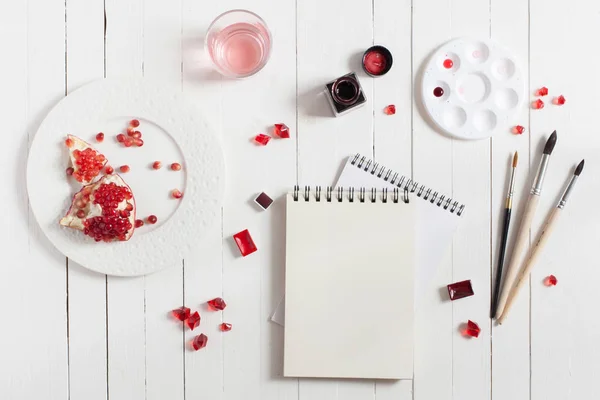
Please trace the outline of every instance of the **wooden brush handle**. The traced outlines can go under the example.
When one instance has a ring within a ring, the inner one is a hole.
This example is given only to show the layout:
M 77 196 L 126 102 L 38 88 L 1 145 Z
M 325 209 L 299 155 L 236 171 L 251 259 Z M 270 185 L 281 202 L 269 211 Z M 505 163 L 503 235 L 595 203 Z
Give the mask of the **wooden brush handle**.
M 555 223 L 562 209 L 554 208 L 545 223 L 538 239 L 531 249 L 530 253 L 523 266 L 510 292 L 503 311 L 498 321 L 501 324 L 504 320 L 509 312 L 515 299 L 521 287 L 524 285 L 531 270 L 535 264 L 554 228 Z
M 518 267 L 521 255 L 527 246 L 529 239 L 529 232 L 539 201 L 539 196 L 530 194 L 526 209 L 522 217 L 517 237 L 510 262 L 507 267 L 499 300 L 496 313 L 496 318 L 499 318 L 502 314 L 510 292 L 518 272 Z

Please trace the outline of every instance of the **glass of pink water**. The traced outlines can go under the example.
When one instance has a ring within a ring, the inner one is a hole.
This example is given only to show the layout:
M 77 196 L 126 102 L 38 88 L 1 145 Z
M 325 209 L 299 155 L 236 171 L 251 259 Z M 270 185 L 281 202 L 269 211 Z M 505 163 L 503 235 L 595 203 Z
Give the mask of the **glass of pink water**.
M 254 13 L 246 10 L 232 10 L 219 15 L 210 25 L 206 36 L 205 47 L 216 69 L 224 76 L 235 78 L 244 78 L 255 74 L 265 66 L 270 56 L 272 39 L 271 34 L 264 20 Z

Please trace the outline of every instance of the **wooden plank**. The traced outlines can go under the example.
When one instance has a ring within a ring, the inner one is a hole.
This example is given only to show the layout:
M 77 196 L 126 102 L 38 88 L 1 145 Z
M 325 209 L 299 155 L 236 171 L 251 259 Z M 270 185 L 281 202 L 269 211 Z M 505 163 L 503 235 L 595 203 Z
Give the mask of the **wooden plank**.
M 362 71 L 361 63 L 362 53 L 373 44 L 373 11 L 371 2 L 364 2 L 348 7 L 346 2 L 340 0 L 325 2 L 311 0 L 297 3 L 297 67 L 298 147 L 298 174 L 300 186 L 333 185 L 347 156 L 359 152 L 369 157 L 373 157 L 373 80 Z M 375 399 L 374 381 L 344 381 L 338 380 L 318 381 L 300 378 L 299 399 L 323 398 L 336 399 Z M 327 83 L 352 71 L 356 72 L 367 100 L 367 104 L 339 118 L 334 118 L 324 92 Z
M 452 303 L 453 333 L 453 345 L 452 396 L 456 399 L 491 399 L 490 357 L 491 337 L 489 326 L 489 309 L 491 268 L 490 259 L 490 210 L 491 186 L 490 179 L 491 139 L 473 141 L 452 140 L 452 196 L 468 204 L 468 210 L 463 216 L 453 241 L 452 282 L 470 279 L 478 296 Z M 475 38 L 488 38 L 490 30 L 489 2 L 475 2 L 468 0 L 457 0 L 452 2 L 451 19 L 453 37 L 469 36 Z M 459 327 L 467 323 L 469 319 L 477 322 L 482 329 L 478 340 L 468 340 L 462 336 Z M 506 130 L 497 134 L 504 135 L 511 134 Z
M 184 361 L 182 331 L 181 326 L 170 321 L 165 315 L 174 308 L 179 306 L 183 298 L 183 259 L 173 259 L 172 267 L 145 277 L 146 347 L 146 399 L 163 399 L 168 398 L 176 400 L 184 398 Z M 167 4 L 159 0 L 145 0 L 143 6 L 143 73 L 145 78 L 156 80 L 181 89 L 181 56 L 182 4 L 181 0 L 171 1 Z
M 0 177 L 0 182 L 6 189 L 0 197 L 0 204 L 7 212 L 3 219 L 4 232 L 0 234 L 2 246 L 2 271 L 0 275 L 0 310 L 6 322 L 0 346 L 3 355 L 0 364 L 0 393 L 7 398 L 32 398 L 65 399 L 68 394 L 68 356 L 65 258 L 44 237 L 28 207 L 25 172 L 29 145 L 49 106 L 64 96 L 64 5 L 51 0 L 43 4 L 20 2 L 3 4 L 0 8 L 0 45 L 7 56 L 0 78 L 2 93 L 0 97 L 4 128 L 7 132 L 0 153 L 0 165 L 4 173 Z M 44 13 L 48 20 L 43 20 L 31 11 L 30 6 L 40 5 L 38 12 Z M 37 326 L 43 326 L 45 340 L 40 342 Z M 34 23 L 45 32 L 31 30 Z M 62 20 L 56 17 L 62 14 Z
M 452 194 L 452 141 L 438 133 L 431 125 L 421 105 L 420 84 L 424 67 L 433 51 L 442 44 L 451 38 L 451 2 L 443 3 L 434 1 L 413 2 L 412 62 L 415 90 L 412 117 L 413 115 L 413 177 L 416 181 L 424 183 L 442 193 Z M 452 305 L 448 302 L 443 302 L 438 291 L 433 290 L 424 294 L 416 316 L 414 391 L 413 395 L 415 400 L 428 399 L 452 399 L 453 338 L 456 329 L 452 317 Z M 440 265 L 431 287 L 442 288 L 452 281 L 452 265 L 451 254 L 448 254 Z M 435 13 L 430 12 L 435 9 Z
M 70 393 L 72 399 L 106 399 L 107 393 L 106 277 L 102 275 L 90 272 L 74 262 L 69 261 L 68 275 L 69 289 L 69 337 Z M 95 0 L 87 2 L 66 1 L 67 54 L 67 91 L 71 92 L 89 82 L 103 78 L 104 74 L 104 5 L 102 0 Z
M 551 131 L 557 129 L 558 140 L 551 159 L 538 210 L 531 232 L 531 239 L 535 240 L 546 217 L 556 203 L 576 165 L 581 159 L 586 158 L 585 168 L 553 234 L 531 274 L 530 286 L 531 294 L 531 399 L 597 398 L 600 393 L 594 379 L 600 369 L 597 342 L 599 322 L 595 317 L 597 282 L 600 277 L 595 256 L 600 230 L 597 222 L 600 215 L 597 204 L 598 186 L 595 182 L 599 169 L 597 162 L 600 142 L 594 131 L 594 116 L 597 112 L 595 93 L 600 86 L 600 79 L 597 74 L 600 58 L 598 54 L 588 51 L 581 38 L 598 36 L 597 16 L 600 11 L 600 5 L 593 1 L 581 1 L 574 4 L 553 3 L 549 4 L 534 0 L 530 4 L 531 90 L 547 85 L 551 94 L 544 98 L 546 105 L 544 110 L 531 110 L 532 141 L 531 146 L 532 168 L 538 162 L 543 144 Z M 543 285 L 544 277 L 553 273 L 558 279 L 558 286 L 549 288 Z M 568 102 L 562 107 L 550 104 L 552 98 L 562 93 Z M 513 323 L 511 314 L 504 324 Z
M 128 278 L 114 277 L 108 276 L 107 280 L 108 354 L 108 398 L 127 399 L 146 398 L 146 350 L 147 346 L 146 327 L 145 277 Z M 105 61 L 105 73 L 107 78 L 124 76 L 141 77 L 143 56 L 142 39 L 142 18 L 143 2 L 139 0 L 125 2 L 106 0 L 105 5 L 106 18 Z
M 201 326 L 194 333 L 186 332 L 183 335 L 185 343 L 182 350 L 185 358 L 185 395 L 186 399 L 199 398 L 208 398 L 218 400 L 224 398 L 224 370 L 223 351 L 225 335 L 220 334 L 217 327 L 223 320 L 223 313 L 207 312 L 206 301 L 223 295 L 222 230 L 222 215 L 205 239 L 200 243 L 196 252 L 185 260 L 184 275 L 184 304 L 193 309 L 199 309 L 202 317 Z M 222 11 L 221 6 L 214 3 L 202 3 L 192 0 L 183 0 L 182 29 L 183 90 L 185 94 L 194 99 L 204 111 L 203 115 L 212 128 L 215 134 L 222 138 L 224 134 L 222 127 L 222 108 L 220 83 L 218 79 L 214 80 L 207 79 L 212 73 L 207 55 L 204 51 L 204 34 L 213 17 Z M 191 349 L 190 343 L 194 336 L 204 332 L 209 338 L 208 346 L 198 354 Z M 242 329 L 235 322 L 233 329 Z
M 522 136 L 514 135 L 508 133 L 495 136 L 492 140 L 492 202 L 491 206 L 492 224 L 492 284 L 496 274 L 500 233 L 502 229 L 509 170 L 513 152 L 519 151 L 519 163 L 517 171 L 510 232 L 506 260 L 509 260 L 519 224 L 531 184 L 531 172 L 529 154 L 530 134 L 528 101 L 526 100 L 515 122 L 525 127 L 526 131 Z M 501 326 L 492 322 L 492 350 L 491 371 L 492 399 L 516 398 L 529 398 L 530 381 L 529 376 L 530 367 L 529 356 L 529 290 L 524 290 L 511 313 L 511 320 Z M 510 49 L 518 59 L 526 82 L 527 93 L 530 93 L 528 80 L 529 58 L 529 44 L 528 40 L 529 26 L 528 20 L 529 16 L 528 4 L 518 0 L 498 1 L 491 2 L 491 37 Z
M 411 21 L 412 14 L 411 1 L 378 0 L 373 3 L 373 43 L 383 45 L 390 50 L 394 58 L 393 68 L 383 77 L 373 79 L 373 117 L 374 139 L 374 155 L 376 161 L 408 177 L 412 176 L 412 92 L 413 82 L 412 78 L 411 35 L 412 26 Z M 412 399 L 412 380 L 391 382 L 381 381 L 375 381 L 375 399 L 380 400 L 397 400 Z M 384 115 L 383 110 L 388 104 L 395 104 L 397 113 L 393 116 Z

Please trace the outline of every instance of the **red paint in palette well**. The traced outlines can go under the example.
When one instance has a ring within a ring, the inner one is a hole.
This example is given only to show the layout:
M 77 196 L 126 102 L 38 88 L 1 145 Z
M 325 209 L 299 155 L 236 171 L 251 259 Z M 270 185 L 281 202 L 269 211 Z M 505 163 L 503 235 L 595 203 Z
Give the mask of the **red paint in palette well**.
M 364 60 L 364 66 L 367 71 L 368 72 L 373 75 L 381 75 L 385 70 L 387 66 L 387 61 L 385 57 L 380 51 L 372 50 L 365 55 Z

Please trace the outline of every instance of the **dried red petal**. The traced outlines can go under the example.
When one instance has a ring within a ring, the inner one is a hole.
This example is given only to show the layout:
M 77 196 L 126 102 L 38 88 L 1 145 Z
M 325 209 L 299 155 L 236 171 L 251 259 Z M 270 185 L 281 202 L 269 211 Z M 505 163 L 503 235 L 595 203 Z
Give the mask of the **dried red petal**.
M 274 132 L 278 137 L 283 138 L 290 138 L 289 127 L 286 125 L 282 123 L 278 124 L 274 124 Z
M 525 130 L 525 128 L 523 126 L 519 125 L 515 126 L 514 126 L 512 130 L 514 134 L 523 134 Z
M 462 281 L 447 285 L 449 296 L 452 301 L 466 297 L 474 295 L 474 292 L 470 280 Z
M 222 298 L 218 297 L 208 301 L 207 303 L 210 309 L 214 311 L 221 311 L 225 309 L 226 308 L 226 304 L 224 300 Z
M 557 278 L 553 275 L 549 275 L 549 276 L 545 278 L 544 283 L 547 286 L 556 286 L 557 282 Z
M 395 105 L 389 105 L 384 108 L 384 113 L 387 115 L 394 115 L 396 113 L 396 109 Z
M 258 250 L 248 230 L 247 229 L 234 235 L 233 237 L 241 253 L 244 257 Z
M 536 91 L 535 95 L 538 96 L 544 96 L 548 95 L 548 88 L 546 87 L 542 87 Z
M 535 109 L 540 109 L 544 108 L 544 102 L 540 99 L 538 99 L 532 102 L 532 108 Z
M 443 66 L 447 69 L 449 69 L 453 67 L 453 61 L 450 59 L 445 59 L 443 63 Z
M 474 322 L 470 320 L 468 320 L 467 326 L 465 330 L 464 328 L 463 334 L 466 336 L 473 337 L 477 338 L 479 336 L 480 332 L 481 331 L 479 325 Z
M 232 328 L 232 324 L 228 323 L 224 323 L 220 324 L 220 330 L 224 332 L 230 331 Z
M 172 310 L 172 315 L 177 319 L 180 321 L 184 321 L 190 317 L 190 309 L 186 307 L 180 307 L 180 308 Z
M 565 97 L 562 95 L 559 96 L 553 100 L 553 103 L 557 105 L 564 105 L 566 101 Z
M 199 313 L 196 310 L 196 312 L 190 315 L 189 316 L 187 319 L 187 323 L 188 327 L 192 330 L 199 326 L 201 318 Z
M 268 136 L 264 134 L 259 134 L 255 136 L 254 141 L 259 144 L 264 146 L 267 145 L 271 138 Z
M 208 338 L 205 334 L 200 334 L 194 338 L 192 344 L 193 348 L 197 351 L 207 346 Z

